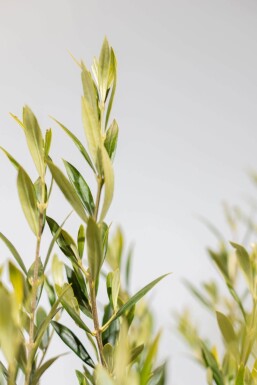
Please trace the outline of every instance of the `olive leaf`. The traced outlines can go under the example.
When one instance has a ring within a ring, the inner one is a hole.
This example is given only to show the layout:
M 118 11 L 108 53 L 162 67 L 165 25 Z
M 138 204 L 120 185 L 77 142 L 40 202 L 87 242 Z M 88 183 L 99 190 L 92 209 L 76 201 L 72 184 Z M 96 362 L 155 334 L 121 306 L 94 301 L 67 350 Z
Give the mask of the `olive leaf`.
M 37 204 L 37 199 L 35 189 L 33 184 L 30 178 L 23 168 L 20 167 L 18 171 L 17 184 L 18 192 L 22 208 L 25 216 L 32 231 L 37 237 L 39 230 L 39 214 Z
M 63 160 L 67 173 L 69 179 L 76 191 L 78 196 L 79 196 L 84 207 L 87 211 L 88 215 L 93 216 L 95 210 L 95 206 L 93 197 L 90 189 L 88 185 L 83 177 L 80 173 L 73 165 L 68 162 L 64 160 Z
M 92 359 L 87 351 L 81 342 L 75 334 L 69 329 L 65 326 L 55 321 L 52 321 L 51 323 L 55 331 L 67 346 L 84 362 L 89 366 L 93 368 L 95 367 L 94 363 Z
M 88 218 L 86 214 L 83 206 L 74 188 L 67 179 L 62 172 L 52 161 L 48 160 L 47 164 L 50 170 L 55 181 L 65 197 L 71 205 L 76 212 L 84 222 L 87 222 Z
M 90 217 L 88 221 L 86 233 L 87 244 L 88 258 L 89 271 L 92 278 L 94 282 L 97 282 L 98 280 L 100 270 L 103 260 L 102 261 L 103 254 L 100 230 L 97 224 L 94 219 Z
M 12 254 L 16 261 L 19 265 L 25 274 L 26 276 L 27 274 L 27 270 L 25 266 L 21 256 L 20 255 L 17 250 L 11 242 L 6 238 L 4 234 L 0 233 L 0 238 L 6 245 Z
M 164 278 L 170 274 L 170 273 L 163 275 L 154 280 L 150 283 L 144 287 L 130 298 L 125 304 L 121 306 L 113 319 L 114 320 L 121 316 L 122 315 L 134 305 L 143 297 L 159 282 Z
M 61 123 L 57 120 L 55 118 L 51 117 L 63 130 L 72 140 L 73 142 L 79 150 L 82 155 L 89 165 L 94 172 L 95 172 L 95 169 L 93 164 L 87 151 L 79 139 L 67 128 Z
M 26 138 L 29 150 L 36 167 L 39 175 L 43 176 L 45 171 L 44 156 L 44 141 L 42 135 L 42 133 L 36 118 L 34 114 L 31 109 L 27 105 L 23 109 L 23 123 L 15 115 L 11 114 L 11 115 L 19 125 L 23 128 Z
M 104 143 L 104 145 L 111 160 L 113 160 L 115 153 L 117 145 L 119 129 L 116 120 L 114 120 L 109 128 L 106 133 L 106 137 Z

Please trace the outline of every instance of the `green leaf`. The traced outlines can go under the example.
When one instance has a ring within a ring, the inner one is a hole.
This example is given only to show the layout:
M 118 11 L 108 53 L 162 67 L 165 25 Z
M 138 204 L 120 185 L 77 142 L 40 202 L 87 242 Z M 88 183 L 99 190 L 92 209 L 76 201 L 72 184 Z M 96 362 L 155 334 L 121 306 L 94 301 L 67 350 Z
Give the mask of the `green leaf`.
M 151 377 L 150 382 L 149 380 L 149 385 L 162 385 L 166 384 L 166 363 L 163 364 L 155 369 L 152 374 Z
M 88 297 L 87 289 L 85 281 L 79 281 L 75 271 L 71 269 L 66 265 L 65 266 L 68 283 L 72 285 L 72 288 L 75 296 L 78 302 L 80 308 L 85 314 L 91 318 L 92 318 L 91 309 L 89 302 Z
M 78 252 L 81 259 L 83 258 L 85 242 L 85 227 L 81 224 L 79 228 L 77 239 L 77 242 Z
M 98 150 L 100 148 L 102 140 L 101 135 L 101 128 L 99 120 L 96 117 L 92 108 L 90 104 L 85 97 L 82 97 L 82 120 L 87 140 L 89 151 L 95 165 L 97 166 Z M 99 168 L 98 171 L 99 173 Z
M 38 283 L 36 284 L 40 285 L 43 282 L 44 278 L 44 268 L 41 260 L 39 257 L 38 266 Z M 37 262 L 33 262 L 30 268 L 29 269 L 27 276 L 27 279 L 31 286 L 33 286 L 34 276 L 34 271 L 36 263 Z
M 119 335 L 120 327 L 120 322 L 116 318 L 102 334 L 103 345 L 109 343 L 114 346 Z M 112 315 L 112 307 L 110 303 L 104 308 L 104 313 L 102 323 L 103 325 L 106 324 Z
M 237 374 L 235 385 L 245 385 L 244 379 L 245 369 L 244 365 L 241 365 Z
M 234 331 L 233 327 L 230 321 L 225 315 L 220 312 L 216 311 L 216 315 L 219 327 L 225 341 L 229 344 L 234 341 L 236 341 L 236 335 Z
M 2 147 L 0 145 L 0 148 L 10 161 L 16 169 L 18 171 L 21 166 L 20 165 L 12 156 L 11 154 Z
M 85 348 L 75 334 L 69 329 L 65 326 L 55 321 L 52 321 L 51 323 L 55 331 L 67 346 L 84 362 L 89 366 L 93 368 L 95 367 L 94 363 L 91 358 L 89 354 Z
M 45 278 L 44 285 L 45 283 L 45 287 L 47 294 L 50 305 L 53 306 L 56 300 L 55 292 L 53 286 L 52 286 L 47 278 Z
M 87 162 L 93 171 L 95 172 L 95 168 L 92 162 L 88 153 L 85 148 L 81 142 L 73 133 L 57 120 L 55 118 L 51 117 L 64 131 L 70 137 L 81 153 L 84 158 Z
M 81 68 L 82 68 L 81 76 L 83 88 L 84 96 L 87 100 L 91 108 L 94 113 L 96 119 L 99 119 L 98 100 L 97 90 L 93 80 L 91 74 L 87 69 L 84 63 L 82 62 Z
M 248 253 L 244 247 L 238 244 L 231 242 L 230 242 L 233 247 L 235 248 L 237 257 L 240 265 L 249 283 L 251 284 L 251 267 L 250 258 Z
M 1 233 L 0 234 L 0 238 L 6 245 L 12 254 L 16 261 L 19 265 L 25 274 L 26 276 L 27 274 L 27 270 L 22 259 L 20 255 L 12 243 Z
M 61 250 L 72 262 L 76 262 L 76 259 L 78 252 L 76 249 L 76 244 L 72 237 L 60 226 L 58 224 L 55 220 L 50 217 L 47 216 L 46 219 L 51 232 L 54 237 L 56 242 Z M 56 234 L 59 233 L 58 237 Z
M 44 175 L 45 168 L 44 161 L 44 143 L 41 130 L 38 124 L 36 117 L 28 106 L 23 107 L 23 123 L 15 116 L 11 114 L 11 115 L 18 123 L 23 129 L 25 134 L 28 146 L 30 152 L 35 165 L 40 176 Z
M 86 378 L 84 374 L 77 370 L 75 371 L 76 373 L 76 375 L 79 382 L 79 385 L 89 385 L 89 383 Z
M 68 286 L 68 290 L 66 290 L 64 295 L 62 295 L 61 302 L 64 308 L 77 325 L 81 328 L 88 333 L 92 334 L 90 330 L 87 326 L 83 321 L 80 316 L 78 301 L 74 295 L 73 288 L 72 290 L 71 286 L 66 283 L 62 288 L 57 285 L 55 286 L 56 290 L 58 296 L 62 294 L 63 290 Z
M 24 281 L 24 277 L 20 270 L 14 265 L 9 260 L 9 274 L 10 282 L 11 282 L 14 289 L 15 297 L 18 304 L 19 306 L 22 303 L 24 294 L 24 287 L 25 283 Z
M 110 49 L 109 44 L 106 38 L 105 38 L 102 46 L 99 58 L 98 71 L 98 76 L 99 88 L 101 97 L 101 101 L 105 101 L 108 87 L 109 74 L 111 61 Z
M 213 377 L 217 385 L 225 385 L 225 383 L 223 380 L 223 375 L 219 368 L 218 364 L 214 356 L 207 348 L 204 344 L 201 344 L 202 353 L 204 361 L 207 367 L 211 368 L 213 375 Z
M 32 385 L 38 385 L 40 379 L 45 372 L 58 358 L 63 356 L 67 354 L 65 353 L 64 353 L 51 358 L 51 359 L 48 360 L 37 369 L 32 377 L 32 379 L 30 383 Z
M 131 350 L 130 355 L 130 363 L 133 363 L 138 357 L 142 352 L 144 349 L 144 344 L 140 344 L 142 345 L 137 346 Z
M 112 164 L 108 154 L 104 146 L 102 144 L 101 149 L 101 162 L 103 170 L 104 178 L 104 188 L 105 190 L 104 195 L 104 199 L 100 217 L 100 220 L 103 221 L 108 211 L 111 204 L 113 198 L 114 188 L 114 174 Z
M 55 181 L 66 198 L 76 212 L 84 222 L 87 222 L 88 218 L 84 210 L 84 208 L 74 188 L 67 179 L 59 168 L 50 161 L 47 161 L 50 170 Z
M 88 258 L 89 271 L 92 278 L 94 282 L 97 282 L 101 266 L 103 261 L 102 258 L 103 253 L 102 250 L 102 244 L 100 230 L 97 224 L 94 219 L 90 217 L 88 221 L 86 233 L 87 242 Z
M 115 55 L 113 50 L 111 47 L 111 65 L 113 77 L 113 81 L 111 93 L 107 109 L 106 113 L 105 128 L 106 129 L 108 125 L 109 119 L 111 112 L 114 98 L 116 90 L 117 78 L 117 63 Z
M 170 274 L 171 273 L 169 273 L 159 277 L 147 285 L 130 298 L 118 311 L 114 319 L 116 319 L 126 312 L 129 308 L 130 308 L 135 304 L 143 297 L 159 282 L 164 278 Z
M 157 353 L 158 348 L 159 344 L 160 334 L 159 332 L 150 346 L 146 357 L 142 368 L 140 372 L 140 385 L 147 385 L 149 379 L 152 372 L 152 370 L 153 362 Z
M 77 169 L 67 161 L 63 160 L 67 173 L 68 177 L 70 181 L 74 187 L 83 204 L 89 215 L 93 215 L 95 210 L 95 206 L 93 197 L 90 189 L 88 185 L 83 177 Z
M 199 290 L 195 288 L 196 287 L 189 282 L 190 281 L 184 280 L 183 281 L 185 285 L 198 300 L 205 306 L 209 309 L 212 309 L 213 307 L 212 303 L 206 298 L 203 296 Z
M 37 331 L 35 337 L 33 346 L 31 352 L 31 359 L 33 360 L 43 337 L 50 323 L 56 314 L 60 309 L 58 309 L 58 307 L 62 298 L 62 297 L 65 293 L 69 287 L 65 287 L 64 289 L 52 307 L 50 311 L 40 327 Z
M 37 201 L 35 189 L 33 184 L 30 178 L 23 168 L 19 168 L 17 180 L 18 193 L 24 214 L 33 233 L 37 236 L 39 231 L 39 215 L 37 205 Z
M 104 143 L 104 145 L 111 160 L 112 159 L 113 160 L 115 154 L 118 138 L 119 129 L 117 123 L 115 119 L 106 133 L 106 137 Z
M 111 374 L 113 372 L 114 364 L 114 350 L 113 346 L 109 343 L 108 343 L 104 345 L 103 349 L 103 353 L 105 361 L 107 365 L 108 370 Z
M 50 149 L 52 140 L 52 132 L 51 128 L 49 129 L 47 129 L 45 135 L 44 153 L 46 160 L 49 154 Z
M 117 306 L 117 302 L 119 293 L 120 285 L 120 274 L 119 269 L 117 269 L 113 272 L 110 272 L 107 276 L 107 290 L 114 310 L 116 310 Z
M 66 218 L 64 220 L 60 226 L 53 220 L 52 219 L 52 223 L 54 226 L 54 235 L 49 246 L 45 260 L 44 265 L 44 269 L 46 269 L 47 265 L 53 249 L 55 243 L 59 237 L 61 233 L 63 227 L 65 223 L 70 216 L 72 212 L 70 212 Z M 51 218 L 49 217 L 47 218 L 51 220 Z M 49 224 L 50 230 L 51 228 Z M 57 228 L 56 226 L 57 224 Z

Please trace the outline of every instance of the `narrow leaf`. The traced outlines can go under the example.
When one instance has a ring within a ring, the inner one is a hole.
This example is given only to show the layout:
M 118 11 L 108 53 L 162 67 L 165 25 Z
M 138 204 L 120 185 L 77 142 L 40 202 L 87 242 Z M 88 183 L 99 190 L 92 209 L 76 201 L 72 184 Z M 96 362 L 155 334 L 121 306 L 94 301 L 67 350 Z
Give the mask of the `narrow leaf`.
M 37 201 L 35 189 L 33 184 L 30 178 L 23 168 L 19 168 L 17 180 L 18 193 L 24 214 L 32 231 L 33 231 L 36 236 L 38 235 L 39 227 L 39 217 L 37 205 Z
M 112 164 L 110 159 L 104 146 L 102 144 L 101 149 L 101 157 L 104 176 L 104 188 L 105 190 L 104 195 L 104 199 L 102 208 L 101 213 L 100 220 L 103 221 L 108 211 L 111 204 L 113 198 L 114 188 L 114 174 Z
M 91 358 L 89 354 L 85 348 L 75 334 L 69 329 L 65 326 L 55 321 L 52 321 L 51 323 L 55 331 L 67 346 L 84 362 L 88 365 L 93 368 L 95 367 L 94 363 Z
M 47 163 L 55 181 L 66 198 L 76 212 L 85 223 L 88 219 L 83 206 L 74 188 L 67 179 L 59 168 L 50 161 L 47 161 Z
M 147 285 L 129 299 L 118 311 L 114 319 L 115 319 L 119 317 L 130 308 L 135 304 L 143 297 L 159 282 L 168 275 L 169 275 L 169 273 L 159 277 Z
M 80 197 L 81 201 L 88 213 L 88 214 L 92 216 L 94 214 L 95 206 L 93 197 L 90 189 L 88 185 L 83 177 L 77 169 L 67 161 L 63 160 L 67 173 L 69 179 L 76 191 L 78 196 Z
M 26 276 L 27 274 L 27 270 L 22 259 L 20 255 L 12 243 L 1 233 L 0 234 L 0 238 L 6 245 L 12 254 L 16 261 L 19 265 L 25 274 Z
M 106 133 L 106 137 L 104 143 L 104 145 L 111 160 L 112 159 L 113 160 L 115 154 L 118 138 L 119 129 L 116 120 L 114 120 L 109 128 Z
M 79 150 L 87 162 L 94 172 L 95 172 L 95 169 L 93 164 L 88 153 L 83 145 L 79 139 L 67 128 L 61 123 L 57 120 L 55 118 L 51 117 L 63 130 L 72 140 Z
M 85 132 L 88 144 L 90 154 L 93 160 L 95 165 L 97 165 L 97 157 L 98 149 L 100 148 L 102 139 L 101 138 L 101 129 L 99 120 L 96 117 L 92 108 L 89 103 L 85 97 L 82 97 L 82 119 Z
M 89 270 L 91 275 L 94 282 L 97 282 L 100 270 L 102 263 L 102 244 L 101 239 L 100 230 L 97 224 L 94 220 L 94 219 L 90 217 L 88 221 L 86 235 L 87 240 L 88 260 Z

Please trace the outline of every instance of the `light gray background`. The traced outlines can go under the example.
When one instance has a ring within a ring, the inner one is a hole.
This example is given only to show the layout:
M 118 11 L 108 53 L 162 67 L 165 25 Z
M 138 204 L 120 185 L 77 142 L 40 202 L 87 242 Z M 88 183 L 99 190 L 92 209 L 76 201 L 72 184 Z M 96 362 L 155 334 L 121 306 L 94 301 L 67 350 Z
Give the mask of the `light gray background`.
M 115 164 L 116 180 L 115 198 L 109 217 L 113 222 L 122 224 L 127 240 L 136 243 L 133 276 L 134 290 L 163 272 L 172 271 L 173 275 L 160 285 L 150 297 L 158 317 L 158 324 L 165 329 L 163 341 L 162 357 L 169 357 L 170 384 L 205 384 L 204 374 L 188 359 L 185 346 L 178 341 L 173 325 L 172 312 L 187 305 L 193 308 L 195 318 L 202 326 L 203 331 L 218 337 L 213 320 L 203 311 L 199 310 L 183 288 L 180 279 L 186 277 L 195 283 L 217 274 L 207 261 L 205 246 L 216 243 L 207 230 L 195 217 L 199 214 L 205 216 L 222 229 L 225 228 L 221 206 L 223 200 L 237 202 L 247 193 L 255 194 L 246 172 L 256 167 L 257 112 L 257 4 L 255 0 L 136 0 L 125 1 L 51 0 L 40 1 L 14 0 L 0 0 L 0 143 L 16 156 L 31 173 L 35 172 L 26 151 L 22 130 L 7 116 L 9 111 L 19 114 L 24 103 L 28 103 L 38 116 L 43 128 L 53 126 L 53 153 L 59 165 L 61 156 L 79 165 L 81 158 L 74 152 L 74 148 L 62 132 L 47 118 L 50 113 L 83 137 L 80 114 L 80 77 L 78 69 L 67 53 L 69 49 L 76 58 L 83 58 L 89 66 L 92 56 L 97 55 L 105 34 L 117 53 L 119 68 L 119 80 L 114 112 L 120 126 L 120 141 Z M 27 256 L 27 265 L 31 261 L 34 250 L 34 240 L 22 218 L 15 185 L 15 171 L 1 154 L 0 171 L 1 181 L 0 230 L 5 232 Z M 77 383 L 72 369 L 81 367 L 78 359 L 67 356 L 54 366 L 44 378 L 43 384 L 61 383 L 66 384 Z M 57 198 L 50 209 L 60 220 L 69 209 L 63 199 Z M 54 352 L 65 351 L 64 345 L 56 341 Z M 8 256 L 7 250 L 1 245 L 1 261 Z M 70 225 L 77 222 L 75 216 Z

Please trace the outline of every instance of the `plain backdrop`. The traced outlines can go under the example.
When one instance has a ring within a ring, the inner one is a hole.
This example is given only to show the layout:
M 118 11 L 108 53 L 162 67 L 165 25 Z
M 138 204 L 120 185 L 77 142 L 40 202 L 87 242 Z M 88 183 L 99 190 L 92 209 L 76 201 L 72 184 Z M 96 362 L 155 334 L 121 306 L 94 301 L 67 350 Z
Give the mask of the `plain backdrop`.
M 205 374 L 189 358 L 188 351 L 175 333 L 173 312 L 187 307 L 191 309 L 203 335 L 210 334 L 216 342 L 219 338 L 215 321 L 194 302 L 182 285 L 181 278 L 186 278 L 198 285 L 203 280 L 218 276 L 207 259 L 206 246 L 216 244 L 215 239 L 197 218 L 200 215 L 206 217 L 229 236 L 226 228 L 221 205 L 224 200 L 233 203 L 244 202 L 245 198 L 257 194 L 247 174 L 256 167 L 257 119 L 257 4 L 255 0 L 132 0 L 128 1 L 108 0 L 0 0 L 0 144 L 11 152 L 32 173 L 36 173 L 28 156 L 22 130 L 7 115 L 10 111 L 20 116 L 23 104 L 28 104 L 38 116 L 42 129 L 53 127 L 53 159 L 61 165 L 61 156 L 79 166 L 81 159 L 68 139 L 50 119 L 48 115 L 53 115 L 83 139 L 80 105 L 81 88 L 79 71 L 69 55 L 68 50 L 78 59 L 84 59 L 89 67 L 94 55 L 98 55 L 105 34 L 114 48 L 118 59 L 118 84 L 114 113 L 120 125 L 119 145 L 115 161 L 116 184 L 114 201 L 108 217 L 114 224 L 121 224 L 125 232 L 127 246 L 132 241 L 135 245 L 133 268 L 133 290 L 137 289 L 160 274 L 171 271 L 172 275 L 160 284 L 148 298 L 156 314 L 158 327 L 164 328 L 161 359 L 169 358 L 169 384 L 176 385 L 193 384 L 205 385 Z M 4 157 L 0 154 L 0 230 L 10 237 L 25 257 L 28 266 L 32 260 L 34 251 L 34 238 L 22 216 L 16 190 L 16 172 Z M 76 380 L 73 368 L 81 368 L 81 362 L 70 354 L 55 364 L 43 378 L 42 384 L 75 384 Z M 48 210 L 61 220 L 70 208 L 55 189 L 54 202 Z M 66 347 L 56 338 L 51 353 L 66 351 Z M 9 257 L 8 250 L 1 244 L 1 261 Z M 71 231 L 79 223 L 75 215 L 69 223 Z

